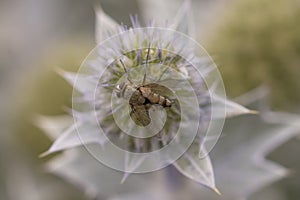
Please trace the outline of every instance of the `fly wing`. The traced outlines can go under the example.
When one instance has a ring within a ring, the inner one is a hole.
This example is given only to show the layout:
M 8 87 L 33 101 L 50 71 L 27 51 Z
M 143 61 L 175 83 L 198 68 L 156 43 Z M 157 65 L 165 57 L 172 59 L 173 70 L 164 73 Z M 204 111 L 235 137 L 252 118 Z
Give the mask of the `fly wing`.
M 173 96 L 173 92 L 171 90 L 164 86 L 154 83 L 151 83 L 146 85 L 143 87 L 147 87 L 150 88 L 152 92 L 156 93 L 163 96 L 167 96 L 169 97 Z
M 145 99 L 141 94 L 140 92 L 136 90 L 137 91 L 133 92 L 130 98 L 129 103 L 131 105 L 143 105 L 145 101 Z
M 132 106 L 132 110 L 130 114 L 130 115 L 133 121 L 138 125 L 142 126 L 146 126 L 151 123 L 151 119 L 149 115 L 149 110 L 146 105 L 134 105 Z

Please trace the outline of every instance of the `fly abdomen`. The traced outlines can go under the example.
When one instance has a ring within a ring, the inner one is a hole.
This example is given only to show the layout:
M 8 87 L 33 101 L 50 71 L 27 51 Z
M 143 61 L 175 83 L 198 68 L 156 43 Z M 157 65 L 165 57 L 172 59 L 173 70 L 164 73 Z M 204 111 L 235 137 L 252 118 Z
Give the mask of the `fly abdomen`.
M 151 94 L 147 97 L 152 104 L 159 104 L 160 100 L 162 97 L 159 95 L 155 93 L 149 93 Z
M 165 97 L 156 93 L 151 91 L 151 88 L 145 87 L 140 87 L 139 89 L 142 95 L 149 100 L 151 104 L 158 104 L 164 107 L 170 107 L 172 103 L 172 101 Z

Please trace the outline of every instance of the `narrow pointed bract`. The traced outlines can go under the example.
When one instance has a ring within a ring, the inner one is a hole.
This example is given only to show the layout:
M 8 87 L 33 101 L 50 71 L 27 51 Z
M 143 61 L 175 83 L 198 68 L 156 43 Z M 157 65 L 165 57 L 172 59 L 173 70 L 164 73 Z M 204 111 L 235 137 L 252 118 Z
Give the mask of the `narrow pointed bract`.
M 96 16 L 95 32 L 95 35 L 96 41 L 98 44 L 100 43 L 108 37 L 109 37 L 110 34 L 113 34 L 117 32 L 120 27 L 120 25 L 113 19 L 103 11 L 102 7 L 98 4 L 94 7 Z

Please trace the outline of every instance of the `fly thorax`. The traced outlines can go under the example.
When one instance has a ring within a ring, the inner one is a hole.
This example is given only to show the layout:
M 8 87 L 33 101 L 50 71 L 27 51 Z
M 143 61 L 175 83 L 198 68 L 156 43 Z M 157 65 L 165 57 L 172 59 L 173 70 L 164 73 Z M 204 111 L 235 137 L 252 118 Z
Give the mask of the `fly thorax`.
M 140 87 L 139 89 L 143 95 L 144 97 L 148 98 L 151 94 L 152 93 L 150 88 L 144 87 Z

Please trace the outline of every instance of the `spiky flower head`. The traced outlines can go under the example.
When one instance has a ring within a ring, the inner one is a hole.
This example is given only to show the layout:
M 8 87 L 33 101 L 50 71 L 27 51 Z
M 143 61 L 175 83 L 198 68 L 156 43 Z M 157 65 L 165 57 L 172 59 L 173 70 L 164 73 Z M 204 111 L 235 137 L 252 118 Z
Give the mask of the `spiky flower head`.
M 185 14 L 189 12 L 187 2 L 171 25 L 160 26 L 152 22 L 145 27 L 141 26 L 137 18 L 132 17 L 132 26 L 119 25 L 115 22 L 100 9 L 96 12 L 98 16 L 97 39 L 99 43 L 82 64 L 77 74 L 66 72 L 61 72 L 64 77 L 72 83 L 74 87 L 72 112 L 75 122 L 67 131 L 72 132 L 76 131 L 78 138 L 60 137 L 53 145 L 47 153 L 83 144 L 91 154 L 102 163 L 112 168 L 125 172 L 124 181 L 129 173 L 139 173 L 153 171 L 172 164 L 185 175 L 211 188 L 215 188 L 213 171 L 208 154 L 215 144 L 221 132 L 225 117 L 245 113 L 252 112 L 234 103 L 226 100 L 222 80 L 216 66 L 203 48 L 196 42 L 188 36 L 190 27 L 187 28 L 185 33 L 180 32 Z

